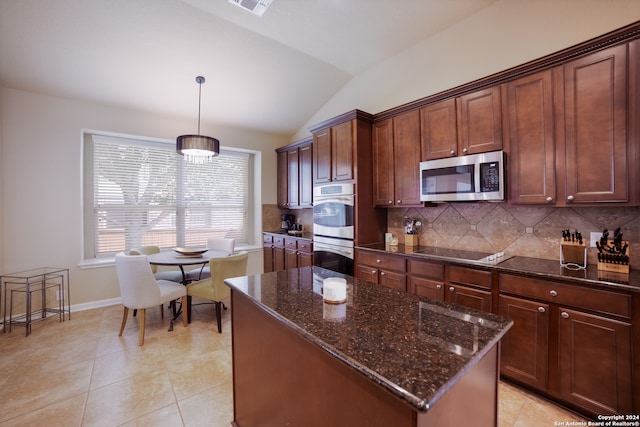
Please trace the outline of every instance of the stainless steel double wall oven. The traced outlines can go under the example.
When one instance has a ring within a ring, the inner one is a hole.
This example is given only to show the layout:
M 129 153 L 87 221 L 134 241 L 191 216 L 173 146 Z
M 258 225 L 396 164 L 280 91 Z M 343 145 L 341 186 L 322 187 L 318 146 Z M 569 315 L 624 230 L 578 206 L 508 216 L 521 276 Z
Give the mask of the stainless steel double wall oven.
M 355 185 L 351 184 L 330 184 L 315 186 L 313 192 L 313 215 L 314 265 L 351 275 L 354 273 L 354 243 Z

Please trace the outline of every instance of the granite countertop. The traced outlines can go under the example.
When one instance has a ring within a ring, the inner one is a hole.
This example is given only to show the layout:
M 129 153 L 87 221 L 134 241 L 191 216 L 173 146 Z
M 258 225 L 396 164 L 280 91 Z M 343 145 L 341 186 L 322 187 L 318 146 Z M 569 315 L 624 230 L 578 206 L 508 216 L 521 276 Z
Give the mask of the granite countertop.
M 466 368 L 475 364 L 498 342 L 514 322 L 499 316 L 429 299 L 377 285 L 319 267 L 304 267 L 290 270 L 224 280 L 230 287 L 247 295 L 271 316 L 411 405 L 418 411 L 427 411 L 459 380 Z M 347 302 L 343 304 L 325 304 L 321 294 L 322 280 L 328 277 L 344 277 L 347 281 Z
M 477 262 L 478 258 L 490 255 L 485 253 L 461 250 L 431 247 L 409 247 L 401 244 L 394 247 L 385 246 L 383 242 L 359 246 L 358 248 L 377 252 L 398 254 L 425 260 L 441 261 L 453 264 L 466 265 L 494 270 L 496 271 L 529 275 L 543 279 L 568 281 L 577 284 L 588 285 L 608 288 L 612 290 L 623 290 L 635 292 L 640 292 L 640 270 L 631 269 L 629 274 L 624 274 L 598 270 L 597 265 L 587 265 L 587 269 L 574 270 L 560 266 L 560 261 L 519 256 L 507 257 L 495 262 Z

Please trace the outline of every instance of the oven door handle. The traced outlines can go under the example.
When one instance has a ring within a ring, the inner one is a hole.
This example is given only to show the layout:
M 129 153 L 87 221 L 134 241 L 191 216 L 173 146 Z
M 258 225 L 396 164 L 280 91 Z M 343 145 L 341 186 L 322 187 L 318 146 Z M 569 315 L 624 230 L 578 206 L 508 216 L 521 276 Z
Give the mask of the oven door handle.
M 341 197 L 337 197 L 325 198 L 316 197 L 313 201 L 313 206 L 318 205 L 326 203 L 338 203 L 345 204 L 350 206 L 354 206 L 354 201 L 353 196 L 345 196 Z
M 314 242 L 314 251 L 325 251 L 334 253 L 339 255 L 343 255 L 353 260 L 353 249 L 349 248 L 345 248 Z

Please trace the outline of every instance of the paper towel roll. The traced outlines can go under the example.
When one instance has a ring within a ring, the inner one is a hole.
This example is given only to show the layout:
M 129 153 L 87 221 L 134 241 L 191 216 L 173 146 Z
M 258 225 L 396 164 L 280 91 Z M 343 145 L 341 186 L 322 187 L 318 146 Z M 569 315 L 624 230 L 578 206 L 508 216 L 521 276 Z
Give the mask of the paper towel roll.
M 329 303 L 338 304 L 346 302 L 347 298 L 346 287 L 346 279 L 342 278 L 333 278 L 327 278 L 323 280 L 323 298 L 325 302 Z

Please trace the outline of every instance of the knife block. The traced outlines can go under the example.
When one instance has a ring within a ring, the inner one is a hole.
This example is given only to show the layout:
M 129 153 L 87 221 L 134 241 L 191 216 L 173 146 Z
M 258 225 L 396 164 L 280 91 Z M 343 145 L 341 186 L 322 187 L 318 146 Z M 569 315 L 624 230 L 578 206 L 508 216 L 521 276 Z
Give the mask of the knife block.
M 411 247 L 418 246 L 418 235 L 416 234 L 405 234 L 405 246 Z
M 603 271 L 607 271 L 628 274 L 629 272 L 629 264 L 628 260 L 630 259 L 630 246 L 627 246 L 626 255 L 626 263 L 622 263 L 623 261 L 619 259 L 614 255 L 612 258 L 611 262 L 602 261 L 599 259 L 597 264 L 598 270 Z M 608 242 L 608 246 L 612 246 L 614 241 L 610 240 Z M 621 242 L 623 246 L 629 243 L 626 241 Z
M 585 240 L 581 243 L 568 241 L 561 239 L 560 243 L 560 265 L 563 267 L 575 270 L 580 269 L 585 269 L 587 265 L 587 253 Z

